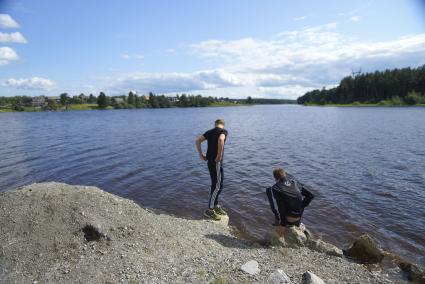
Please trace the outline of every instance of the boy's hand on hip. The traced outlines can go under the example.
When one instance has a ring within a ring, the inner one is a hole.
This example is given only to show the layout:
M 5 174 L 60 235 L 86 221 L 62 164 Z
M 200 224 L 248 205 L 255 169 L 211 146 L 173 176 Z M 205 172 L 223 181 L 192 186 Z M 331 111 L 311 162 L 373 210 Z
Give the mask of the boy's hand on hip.
M 205 155 L 201 154 L 200 157 L 201 160 L 206 161 L 207 159 Z

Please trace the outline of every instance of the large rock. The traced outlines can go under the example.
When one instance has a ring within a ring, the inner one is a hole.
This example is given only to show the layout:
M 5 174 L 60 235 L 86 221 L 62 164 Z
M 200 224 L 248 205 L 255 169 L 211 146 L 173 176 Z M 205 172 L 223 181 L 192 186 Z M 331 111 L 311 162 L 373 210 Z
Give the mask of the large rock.
M 279 269 L 276 270 L 276 271 L 271 274 L 270 275 L 267 282 L 269 284 L 292 284 L 292 282 L 285 272 Z
M 266 234 L 266 240 L 270 245 L 297 248 L 301 247 L 305 245 L 308 239 L 308 235 L 304 231 L 304 227 L 299 227 L 293 226 L 291 227 L 285 227 L 281 237 L 277 232 L 277 227 L 275 227 Z
M 348 250 L 343 253 L 348 257 L 354 259 L 363 263 L 380 263 L 384 256 L 382 249 L 379 246 L 371 237 L 365 234 L 359 237 Z
M 254 260 L 253 260 L 248 261 L 248 262 L 241 266 L 241 270 L 251 275 L 254 275 L 259 273 L 260 271 L 259 267 L 258 262 Z
M 302 284 L 325 284 L 325 282 L 319 277 L 313 273 L 309 271 L 308 271 L 304 273 L 302 277 Z
M 408 279 L 411 281 L 415 281 L 416 283 L 425 284 L 425 268 L 415 264 L 405 262 L 401 262 L 403 263 L 400 263 L 400 267 L 403 271 L 407 273 Z
M 334 256 L 343 257 L 343 251 L 337 247 L 320 239 L 315 239 L 311 232 L 308 231 L 303 224 L 299 227 L 294 226 L 285 228 L 283 236 L 279 236 L 275 229 L 268 232 L 266 236 L 267 243 L 274 246 L 279 246 L 295 248 L 303 247 L 307 247 L 312 250 Z

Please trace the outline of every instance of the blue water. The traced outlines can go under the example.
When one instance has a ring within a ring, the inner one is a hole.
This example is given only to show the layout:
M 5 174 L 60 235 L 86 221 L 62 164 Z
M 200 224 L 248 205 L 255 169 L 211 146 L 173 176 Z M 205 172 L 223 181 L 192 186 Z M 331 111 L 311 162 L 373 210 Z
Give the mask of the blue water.
M 273 181 L 272 168 L 281 166 L 313 188 L 316 197 L 305 212 L 304 223 L 323 238 L 344 246 L 362 233 L 368 233 L 377 239 L 383 247 L 418 263 L 425 264 L 425 108 L 363 108 L 309 107 L 282 105 L 276 106 L 134 110 L 25 113 L 0 113 L 0 190 L 6 190 L 34 182 L 57 181 L 73 184 L 94 185 L 113 193 L 133 199 L 142 205 L 185 217 L 200 218 L 208 203 L 209 191 L 209 176 L 205 162 L 199 161 L 194 144 L 195 137 L 211 127 L 216 117 L 224 117 L 229 134 L 225 152 L 225 186 L 221 198 L 222 205 L 229 211 L 233 225 L 250 237 L 260 238 L 273 220 L 264 191 Z

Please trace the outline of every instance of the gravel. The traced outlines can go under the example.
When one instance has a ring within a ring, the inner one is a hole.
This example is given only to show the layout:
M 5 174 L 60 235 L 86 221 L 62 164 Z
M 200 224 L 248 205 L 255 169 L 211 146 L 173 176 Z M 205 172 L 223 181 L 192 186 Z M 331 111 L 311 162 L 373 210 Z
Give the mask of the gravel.
M 134 202 L 103 191 L 95 187 L 75 186 L 59 183 L 41 183 L 30 185 L 19 189 L 0 193 L 0 283 L 206 283 L 266 283 L 270 275 L 279 269 L 288 275 L 293 283 L 301 283 L 303 272 L 311 271 L 327 283 L 392 283 L 388 276 L 378 272 L 370 272 L 362 265 L 350 262 L 343 258 L 327 255 L 304 248 L 294 249 L 288 248 L 264 247 L 258 244 L 236 238 L 232 233 L 231 228 L 205 220 L 190 220 L 153 212 L 142 208 Z M 240 267 L 251 259 L 259 263 L 260 273 L 253 275 L 243 272 Z

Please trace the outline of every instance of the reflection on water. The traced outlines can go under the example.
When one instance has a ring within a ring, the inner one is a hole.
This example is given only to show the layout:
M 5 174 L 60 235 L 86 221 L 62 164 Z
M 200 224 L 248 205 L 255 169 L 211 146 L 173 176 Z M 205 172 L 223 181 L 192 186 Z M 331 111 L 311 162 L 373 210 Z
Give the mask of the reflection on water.
M 70 112 L 52 113 L 0 113 L 0 190 L 8 190 L 31 182 L 58 181 L 74 184 L 94 185 L 106 190 L 135 200 L 142 205 L 158 209 L 181 216 L 199 218 L 208 204 L 209 178 L 206 164 L 198 159 L 194 146 L 195 137 L 211 127 L 217 117 L 225 117 L 229 133 L 225 158 L 225 187 L 220 200 L 229 212 L 233 224 L 251 237 L 261 238 L 272 219 L 264 191 L 273 181 L 271 172 L 274 167 L 281 166 L 312 187 L 317 197 L 306 211 L 304 222 L 322 237 L 343 246 L 365 231 L 377 238 L 383 246 L 417 262 L 424 263 L 425 239 L 424 235 L 425 221 L 425 152 L 423 148 L 425 139 L 425 112 L 423 108 L 331 108 L 288 106 L 256 106 L 246 107 Z

